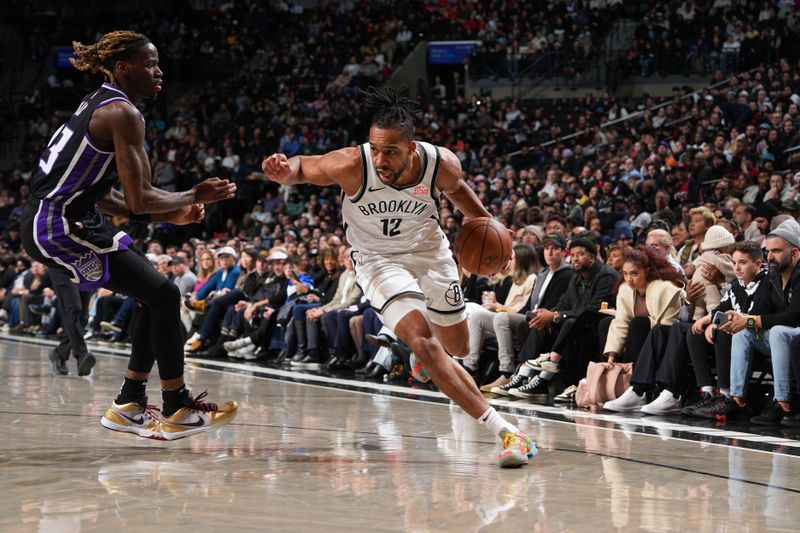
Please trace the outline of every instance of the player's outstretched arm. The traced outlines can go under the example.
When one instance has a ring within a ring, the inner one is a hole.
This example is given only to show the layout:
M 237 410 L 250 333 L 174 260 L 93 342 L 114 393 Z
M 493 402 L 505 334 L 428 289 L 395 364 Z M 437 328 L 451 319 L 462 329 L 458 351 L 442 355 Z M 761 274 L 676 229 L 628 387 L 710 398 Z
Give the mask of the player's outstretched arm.
M 215 203 L 235 196 L 236 188 L 235 184 L 216 178 L 210 178 L 198 184 L 191 190 L 173 193 L 152 186 L 149 161 L 144 148 L 145 130 L 144 123 L 132 107 L 126 104 L 111 104 L 99 110 L 93 118 L 93 123 L 97 120 L 96 126 L 101 130 L 110 131 L 113 140 L 117 169 L 124 193 L 125 203 L 133 214 L 152 214 L 165 213 L 182 209 L 195 204 Z
M 262 163 L 262 169 L 269 180 L 282 184 L 291 185 L 307 183 L 320 186 L 339 185 L 344 189 L 347 194 L 355 194 L 361 182 L 361 165 L 357 149 L 353 148 L 345 148 L 317 156 L 296 156 L 288 159 L 284 154 L 276 153 L 264 159 Z
M 204 217 L 204 208 L 203 204 L 191 204 L 175 210 L 167 212 L 154 214 L 146 218 L 148 222 L 169 222 L 178 225 L 182 225 L 200 222 Z M 97 205 L 101 212 L 107 215 L 131 219 L 133 215 L 126 202 L 124 194 L 113 188 L 109 190 L 106 196 L 98 201 Z
M 462 178 L 462 169 L 459 159 L 448 149 L 440 147 L 441 157 L 441 168 L 437 183 L 439 190 L 446 195 L 456 208 L 468 218 L 491 217 L 474 192 Z

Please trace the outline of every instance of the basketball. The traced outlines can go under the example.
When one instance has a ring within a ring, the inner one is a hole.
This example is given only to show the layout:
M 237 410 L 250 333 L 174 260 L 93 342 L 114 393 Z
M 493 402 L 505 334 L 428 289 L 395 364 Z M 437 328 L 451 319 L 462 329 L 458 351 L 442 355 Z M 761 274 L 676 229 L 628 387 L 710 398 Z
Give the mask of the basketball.
M 512 239 L 507 229 L 500 223 L 490 218 L 483 217 L 471 220 L 463 225 L 456 238 L 454 249 L 460 264 L 468 272 L 479 275 L 490 276 L 495 274 L 509 262 L 512 252 Z

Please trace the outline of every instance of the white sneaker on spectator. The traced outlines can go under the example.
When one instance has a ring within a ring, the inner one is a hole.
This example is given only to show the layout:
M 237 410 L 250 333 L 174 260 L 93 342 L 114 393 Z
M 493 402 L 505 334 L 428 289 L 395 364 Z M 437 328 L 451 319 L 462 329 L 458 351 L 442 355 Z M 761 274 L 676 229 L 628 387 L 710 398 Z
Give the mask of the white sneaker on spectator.
M 242 348 L 236 351 L 236 357 L 240 359 L 247 360 L 253 360 L 257 359 L 256 353 L 257 351 L 257 346 L 251 345 Z
M 670 390 L 664 389 L 657 398 L 648 404 L 641 407 L 641 412 L 652 415 L 662 415 L 680 413 L 681 407 L 680 398 L 675 398 Z
M 531 360 L 527 360 L 524 365 L 533 370 L 542 371 L 541 364 L 542 363 L 549 360 L 550 353 L 548 351 L 547 353 L 542 353 L 538 358 Z
M 230 353 L 238 350 L 243 348 L 247 346 L 252 346 L 253 343 L 249 335 L 239 339 L 232 340 L 222 344 L 226 352 Z
M 570 403 L 574 402 L 577 390 L 577 385 L 570 385 L 560 394 L 554 397 L 554 403 Z
M 241 348 L 236 350 L 227 351 L 227 356 L 231 358 L 238 359 L 242 359 L 242 353 L 243 355 L 245 349 Z
M 607 402 L 603 405 L 603 409 L 605 410 L 617 412 L 631 412 L 639 410 L 646 404 L 645 395 L 640 396 L 636 394 L 632 386 L 631 386 L 617 399 Z
M 186 342 L 184 346 L 184 350 L 188 350 L 192 345 L 196 341 L 200 340 L 200 336 L 199 332 L 195 332 Z

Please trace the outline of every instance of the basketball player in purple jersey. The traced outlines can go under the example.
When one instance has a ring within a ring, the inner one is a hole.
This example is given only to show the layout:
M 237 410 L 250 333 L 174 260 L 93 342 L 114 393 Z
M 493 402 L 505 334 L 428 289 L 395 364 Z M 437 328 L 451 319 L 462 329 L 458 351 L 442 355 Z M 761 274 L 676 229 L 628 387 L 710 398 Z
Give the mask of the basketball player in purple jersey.
M 43 154 L 32 182 L 30 198 L 24 209 L 21 228 L 23 246 L 31 256 L 69 277 L 82 290 L 92 291 L 102 286 L 134 297 L 143 306 L 133 339 L 130 361 L 121 390 L 101 419 L 103 427 L 148 438 L 172 440 L 219 427 L 235 417 L 238 404 L 201 402 L 206 393 L 193 397 L 185 387 L 183 375 L 183 344 L 177 287 L 154 269 L 146 258 L 132 246 L 132 238 L 115 229 L 104 219 L 103 214 L 147 222 L 160 221 L 181 225 L 202 221 L 205 205 L 234 197 L 236 185 L 217 178 L 207 179 L 188 191 L 172 193 L 156 188 L 151 185 L 151 168 L 144 148 L 145 122 L 137 107 L 146 98 L 154 98 L 161 89 L 163 74 L 158 65 L 158 49 L 143 35 L 126 30 L 108 33 L 92 46 L 73 42 L 76 59 L 69 59 L 78 70 L 103 73 L 106 82 L 84 98 L 68 121 L 55 132 Z M 147 403 L 146 383 L 154 361 L 158 360 L 163 402 L 162 412 Z M 111 187 L 121 183 L 121 192 Z
M 440 390 L 501 439 L 503 449 L 498 458 L 501 467 L 514 467 L 526 464 L 537 449 L 530 438 L 496 412 L 482 396 L 471 376 L 447 354 L 461 358 L 468 353 L 468 333 L 464 302 L 461 294 L 457 268 L 438 220 L 438 198 L 443 192 L 457 208 L 469 218 L 490 216 L 473 192 L 461 178 L 462 170 L 458 158 L 448 149 L 414 140 L 414 116 L 418 111 L 417 102 L 399 96 L 394 89 L 377 90 L 371 87 L 365 94 L 365 105 L 374 110 L 368 142 L 357 147 L 336 150 L 320 156 L 298 156 L 288 159 L 284 154 L 273 154 L 263 161 L 262 168 L 269 179 L 287 185 L 307 183 L 322 186 L 339 185 L 343 193 L 342 213 L 347 239 L 351 245 L 357 280 L 367 298 L 386 324 L 412 349 Z

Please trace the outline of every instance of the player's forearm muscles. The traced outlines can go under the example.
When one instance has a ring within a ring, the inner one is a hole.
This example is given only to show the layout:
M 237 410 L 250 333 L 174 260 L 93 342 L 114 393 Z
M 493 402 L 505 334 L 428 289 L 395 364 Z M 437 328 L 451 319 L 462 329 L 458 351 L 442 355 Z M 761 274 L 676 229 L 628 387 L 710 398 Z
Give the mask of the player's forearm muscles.
M 97 205 L 101 212 L 107 215 L 121 217 L 129 219 L 133 213 L 127 204 L 123 193 L 115 189 L 111 189 L 105 197 L 98 201 Z M 148 222 L 169 222 L 181 209 L 155 214 L 149 218 Z
M 135 207 L 128 202 L 132 212 L 136 214 L 162 214 L 177 210 L 195 203 L 195 195 L 194 190 L 183 191 L 174 193 L 156 188 L 149 185 L 145 185 L 141 195 Z
M 290 176 L 281 182 L 284 184 L 291 185 L 304 183 L 306 180 L 303 174 L 303 159 L 307 156 L 295 156 L 287 160 L 291 170 Z
M 97 202 L 97 205 L 101 212 L 108 215 L 128 218 L 130 214 L 130 210 L 127 204 L 126 204 L 124 195 L 115 189 L 111 189 L 106 196 Z

